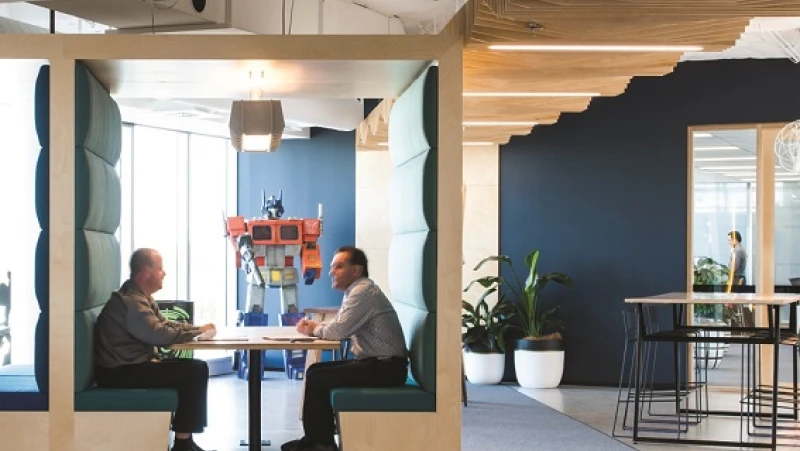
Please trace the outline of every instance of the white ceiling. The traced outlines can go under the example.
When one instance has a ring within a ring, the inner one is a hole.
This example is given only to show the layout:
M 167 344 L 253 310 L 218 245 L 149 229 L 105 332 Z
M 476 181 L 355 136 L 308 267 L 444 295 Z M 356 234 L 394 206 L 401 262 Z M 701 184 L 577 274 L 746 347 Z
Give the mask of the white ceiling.
M 218 99 L 236 99 L 247 98 L 247 87 L 242 83 L 229 83 L 231 79 L 241 79 L 245 72 L 239 67 L 229 66 L 237 62 L 228 62 L 228 68 L 213 62 L 211 67 L 190 67 L 192 63 L 183 63 L 188 70 L 178 71 L 181 77 L 194 73 L 190 80 L 175 80 L 171 83 L 163 82 L 170 77 L 164 67 L 148 66 L 148 62 L 117 62 L 92 69 L 106 72 L 102 77 L 122 104 L 154 100 L 155 96 L 165 100 L 174 99 L 175 105 L 170 106 L 160 102 L 157 110 L 161 114 L 172 114 L 183 117 L 221 110 Z M 687 53 L 683 56 L 684 61 L 699 60 L 745 58 L 789 58 L 800 62 L 800 18 L 756 18 L 750 23 L 734 47 L 722 52 Z M 400 21 L 408 34 L 424 34 L 437 33 L 464 4 L 466 0 L 335 0 L 353 9 L 348 3 L 357 4 L 371 11 L 378 21 L 394 17 Z M 326 84 L 303 75 L 300 83 L 291 86 L 287 83 L 280 83 L 265 92 L 265 96 L 281 98 L 286 102 L 299 97 L 312 98 L 316 96 L 343 98 L 368 97 L 380 98 L 386 95 L 386 90 L 394 92 L 412 77 L 417 67 L 385 67 L 377 69 L 384 81 L 382 85 L 376 78 L 363 80 L 360 92 L 346 92 L 344 80 L 335 80 Z M 0 0 L 0 17 L 12 12 L 24 16 L 16 19 L 42 27 L 48 26 L 46 10 L 24 2 L 9 4 Z M 102 32 L 106 28 L 101 24 L 79 20 L 59 14 L 57 19 L 58 31 L 73 33 Z M 339 72 L 350 81 L 355 74 L 362 74 L 375 68 L 355 67 L 340 67 Z M 218 75 L 212 78 L 228 81 L 222 84 L 198 80 L 196 74 L 208 75 L 210 70 Z M 294 10 L 295 2 L 299 6 L 314 0 L 285 0 L 288 8 Z M 326 70 L 316 68 L 312 73 L 329 74 Z M 216 121 L 228 122 L 224 114 Z M 346 21 L 348 14 L 335 19 Z M 714 139 L 733 139 L 729 135 Z M 80 0 L 88 4 L 95 0 Z M 299 78 L 291 76 L 290 80 L 295 81 Z
M 695 60 L 739 59 L 750 58 L 756 59 L 773 58 L 790 58 L 796 63 L 800 62 L 800 17 L 789 17 L 787 18 L 756 18 L 752 20 L 734 46 L 722 52 L 710 52 L 686 53 L 682 59 L 686 61 Z
M 740 129 L 738 130 L 705 130 L 695 132 L 693 138 L 693 154 L 694 180 L 699 183 L 710 182 L 728 183 L 753 182 L 756 177 L 757 133 L 755 129 Z M 790 172 L 780 167 L 775 167 L 776 180 L 799 181 L 800 176 Z
M 408 34 L 437 34 L 464 4 L 467 0 L 347 0 L 352 3 L 360 4 L 387 16 L 397 16 L 403 23 Z

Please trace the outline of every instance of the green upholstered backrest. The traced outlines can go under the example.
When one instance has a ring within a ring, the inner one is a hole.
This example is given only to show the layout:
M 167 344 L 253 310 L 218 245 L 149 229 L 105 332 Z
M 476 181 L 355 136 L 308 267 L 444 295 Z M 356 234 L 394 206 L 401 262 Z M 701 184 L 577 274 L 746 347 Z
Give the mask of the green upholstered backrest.
M 35 85 L 35 97 L 34 104 L 35 126 L 41 148 L 37 162 L 35 178 L 35 205 L 40 231 L 35 251 L 34 285 L 36 297 L 39 305 L 40 311 L 36 326 L 34 344 L 34 373 L 39 392 L 48 393 L 49 385 L 49 267 L 49 106 L 49 93 L 50 67 L 45 65 L 40 68 Z
M 75 187 L 75 391 L 80 392 L 94 384 L 94 326 L 98 315 L 114 290 L 120 286 L 121 261 L 120 246 L 115 234 L 120 222 L 121 210 L 121 184 L 115 168 L 120 156 L 122 123 L 118 106 L 105 89 L 81 63 L 76 66 L 75 95 L 76 111 Z
M 75 391 L 80 392 L 93 385 L 94 351 L 94 324 L 97 316 L 110 295 L 120 285 L 120 246 L 114 234 L 120 223 L 121 186 L 115 168 L 121 154 L 121 116 L 117 104 L 83 64 L 77 62 L 75 70 L 75 262 Z M 49 66 L 42 66 L 36 84 L 36 127 L 42 149 L 37 167 L 36 211 L 42 230 L 36 252 L 36 293 L 42 311 L 36 333 L 36 377 L 41 391 L 47 391 L 47 332 L 49 303 L 59 301 L 57 296 L 51 298 L 48 288 L 49 171 Z
M 427 69 L 396 101 L 390 114 L 389 127 L 389 149 L 394 168 L 390 194 L 390 212 L 393 235 L 389 258 L 389 281 L 393 303 L 402 323 L 410 353 L 410 379 L 426 391 L 434 393 L 436 388 L 436 323 L 437 301 L 436 297 L 437 249 L 437 183 L 438 141 L 437 137 L 438 93 L 438 68 L 434 66 Z

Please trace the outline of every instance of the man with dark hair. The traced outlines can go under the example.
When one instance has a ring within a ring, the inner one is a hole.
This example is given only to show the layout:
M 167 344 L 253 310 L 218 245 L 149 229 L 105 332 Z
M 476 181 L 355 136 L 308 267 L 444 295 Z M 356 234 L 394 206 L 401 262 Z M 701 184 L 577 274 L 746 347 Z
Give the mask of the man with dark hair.
M 319 324 L 310 320 L 301 320 L 296 326 L 299 333 L 334 341 L 352 338 L 352 352 L 356 359 L 312 364 L 305 374 L 305 397 L 303 407 L 303 419 L 304 437 L 286 443 L 281 447 L 281 451 L 334 451 L 338 449 L 334 439 L 334 414 L 330 401 L 330 391 L 335 388 L 354 387 L 365 388 L 403 386 L 407 377 L 408 355 L 403 332 L 396 312 L 391 303 L 377 285 L 368 278 L 367 258 L 362 250 L 351 246 L 346 246 L 338 249 L 334 256 L 329 273 L 332 280 L 332 287 L 345 293 L 341 307 L 332 321 Z
M 178 405 L 171 426 L 176 435 L 172 451 L 203 451 L 192 439 L 192 433 L 201 433 L 206 425 L 206 402 L 209 373 L 207 364 L 203 361 L 192 359 L 174 359 L 159 361 L 155 347 L 187 342 L 204 332 L 216 330 L 212 323 L 199 327 L 167 320 L 161 313 L 151 294 L 161 289 L 165 274 L 161 256 L 156 250 L 144 248 L 135 251 L 130 260 L 130 277 L 119 290 L 113 293 L 98 317 L 96 327 L 96 378 L 98 386 L 110 388 L 171 388 L 178 391 Z
M 742 239 L 741 235 L 738 231 L 734 230 L 728 233 L 729 243 L 731 250 L 729 265 L 730 276 L 730 283 L 733 285 L 746 285 L 746 279 L 745 274 L 747 262 L 747 253 L 742 244 L 741 243 Z

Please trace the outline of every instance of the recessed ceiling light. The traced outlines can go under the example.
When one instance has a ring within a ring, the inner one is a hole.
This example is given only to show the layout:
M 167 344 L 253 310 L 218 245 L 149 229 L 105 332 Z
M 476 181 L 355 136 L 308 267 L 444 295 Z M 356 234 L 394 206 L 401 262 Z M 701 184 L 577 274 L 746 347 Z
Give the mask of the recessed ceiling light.
M 534 44 L 530 45 L 520 44 L 499 44 L 489 46 L 489 50 L 516 51 L 572 51 L 605 52 L 698 52 L 703 50 L 703 46 L 677 45 L 540 45 Z
M 495 143 L 493 142 L 479 142 L 475 141 L 477 142 L 463 142 L 463 146 L 486 146 L 495 145 Z M 376 144 L 379 146 L 388 147 L 390 143 L 386 142 L 380 142 Z
M 700 147 L 694 147 L 695 152 L 696 151 L 705 151 L 726 150 L 740 150 L 740 148 L 736 146 L 702 146 Z
M 596 97 L 601 95 L 601 93 L 593 92 L 466 92 L 462 95 L 465 97 Z
M 714 136 L 710 133 L 694 133 L 693 136 L 695 138 L 710 138 Z
M 466 127 L 473 126 L 512 126 L 529 127 L 534 126 L 538 123 L 535 122 L 527 121 L 465 121 L 462 125 Z
M 741 161 L 756 160 L 755 156 L 751 157 L 721 157 L 699 158 L 694 158 L 694 162 L 702 162 L 725 161 Z

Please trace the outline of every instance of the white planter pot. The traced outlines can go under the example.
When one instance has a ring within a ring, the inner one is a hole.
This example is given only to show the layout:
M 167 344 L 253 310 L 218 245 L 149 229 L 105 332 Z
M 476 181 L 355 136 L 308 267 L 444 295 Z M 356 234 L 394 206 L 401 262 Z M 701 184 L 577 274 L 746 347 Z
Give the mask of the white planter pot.
M 486 353 L 468 352 L 464 349 L 463 356 L 465 374 L 469 382 L 475 384 L 496 384 L 501 381 L 504 373 L 505 365 L 505 354 L 497 353 Z
M 701 342 L 695 344 L 695 359 L 696 365 L 700 368 L 716 369 L 720 366 L 723 358 L 729 346 L 727 343 L 715 343 Z M 730 331 L 702 331 L 700 336 L 713 337 L 730 337 Z
M 519 349 L 515 349 L 514 354 L 515 368 L 517 380 L 521 387 L 526 388 L 555 388 L 560 384 L 563 373 L 564 359 L 564 350 L 535 351 Z

